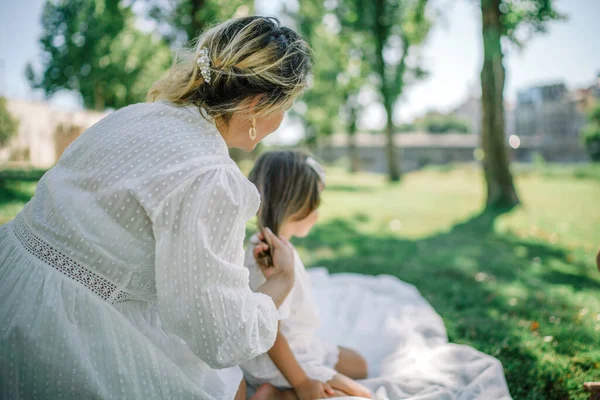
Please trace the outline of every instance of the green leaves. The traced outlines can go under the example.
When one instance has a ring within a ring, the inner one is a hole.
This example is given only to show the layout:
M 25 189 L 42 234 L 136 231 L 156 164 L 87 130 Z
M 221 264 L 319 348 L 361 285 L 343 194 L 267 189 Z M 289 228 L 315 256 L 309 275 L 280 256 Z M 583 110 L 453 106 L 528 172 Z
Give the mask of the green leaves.
M 432 23 L 426 12 L 427 0 L 393 0 L 385 1 L 357 0 L 341 0 L 334 2 L 319 0 L 299 0 L 299 10 L 291 15 L 297 22 L 300 30 L 307 38 L 314 52 L 313 87 L 303 98 L 307 106 L 301 115 L 308 132 L 322 136 L 346 128 L 349 132 L 355 130 L 360 106 L 356 100 L 361 89 L 378 82 L 382 101 L 391 107 L 401 94 L 406 83 L 411 82 L 426 76 L 416 57 L 409 59 L 408 54 L 411 48 L 421 44 L 429 32 Z
M 470 127 L 468 122 L 452 115 L 448 115 L 432 112 L 425 115 L 420 121 L 416 121 L 420 128 L 427 132 L 436 134 L 453 133 L 469 133 Z
M 33 87 L 42 89 L 48 97 L 63 89 L 71 90 L 80 93 L 85 107 L 100 110 L 108 107 L 119 108 L 132 103 L 143 101 L 150 84 L 161 75 L 170 63 L 170 51 L 163 41 L 139 30 L 134 26 L 135 20 L 130 7 L 117 0 L 108 1 L 100 0 L 73 0 L 69 1 L 48 1 L 44 8 L 42 19 L 43 32 L 40 42 L 43 51 L 41 72 L 37 73 L 31 65 L 27 65 L 26 74 Z
M 592 161 L 600 162 L 600 104 L 596 104 L 589 113 L 587 125 L 583 128 L 581 133 L 584 145 Z
M 554 8 L 555 0 L 503 0 L 498 7 L 501 14 L 500 20 L 503 30 L 503 36 L 507 37 L 513 44 L 522 47 L 531 37 L 537 33 L 545 32 L 549 23 L 555 20 L 562 20 L 567 17 Z M 490 0 L 482 0 L 484 2 Z
M 316 144 L 317 137 L 327 136 L 349 125 L 348 118 L 344 118 L 345 112 L 350 94 L 356 93 L 365 82 L 366 65 L 363 59 L 363 54 L 357 44 L 358 40 L 355 32 L 344 29 L 338 15 L 321 0 L 300 0 L 298 12 L 289 14 L 297 21 L 300 32 L 306 37 L 313 51 L 314 64 L 313 69 L 313 83 L 311 89 L 304 95 L 303 100 L 307 108 L 300 114 L 307 132 L 307 143 L 311 145 Z
M 7 107 L 7 102 L 4 97 L 0 97 L 0 147 L 5 146 L 10 140 L 17 131 L 18 130 L 19 122 L 16 118 L 12 116 Z
M 364 59 L 368 61 L 371 68 L 375 73 L 378 79 L 378 90 L 387 115 L 386 122 L 388 170 L 391 181 L 397 181 L 400 177 L 400 171 L 396 157 L 392 138 L 395 132 L 393 124 L 393 115 L 395 102 L 400 98 L 407 83 L 425 76 L 425 72 L 419 65 L 420 60 L 416 57 L 412 57 L 411 50 L 423 43 L 430 30 L 432 23 L 426 12 L 427 0 L 343 0 L 338 10 L 338 15 L 344 29 L 361 35 L 365 43 L 370 44 L 361 48 L 364 53 Z M 356 21 L 352 16 L 357 12 L 359 17 Z
M 167 1 L 157 0 L 144 0 L 149 10 L 147 14 L 159 24 L 159 32 L 169 44 L 182 45 L 196 38 L 201 32 L 214 24 L 235 17 L 249 16 L 253 11 L 252 2 L 241 0 L 171 0 Z

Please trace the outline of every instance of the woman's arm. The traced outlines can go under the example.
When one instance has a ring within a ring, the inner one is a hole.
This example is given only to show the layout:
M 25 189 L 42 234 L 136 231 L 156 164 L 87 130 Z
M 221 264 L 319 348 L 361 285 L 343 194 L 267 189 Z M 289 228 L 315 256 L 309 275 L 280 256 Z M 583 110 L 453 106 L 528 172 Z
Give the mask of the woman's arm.
M 222 368 L 238 364 L 268 351 L 273 345 L 277 332 L 278 314 L 272 298 L 262 293 L 255 293 L 250 290 L 248 280 L 248 270 L 242 266 L 245 229 L 245 216 L 243 208 L 246 194 L 234 172 L 224 168 L 215 168 L 187 180 L 162 201 L 151 216 L 156 244 L 155 253 L 156 286 L 159 310 L 165 329 L 181 337 L 195 354 L 213 368 Z M 287 275 L 282 275 L 270 285 L 274 289 L 266 291 L 280 302 L 287 294 L 292 284 Z

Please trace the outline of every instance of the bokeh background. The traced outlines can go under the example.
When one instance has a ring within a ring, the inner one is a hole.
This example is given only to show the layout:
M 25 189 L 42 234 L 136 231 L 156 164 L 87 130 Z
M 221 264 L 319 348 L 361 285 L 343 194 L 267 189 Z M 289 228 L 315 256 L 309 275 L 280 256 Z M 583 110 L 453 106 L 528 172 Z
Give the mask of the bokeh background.
M 321 220 L 309 237 L 296 242 L 308 266 L 326 266 L 330 271 L 393 275 L 417 286 L 444 319 L 451 341 L 468 344 L 501 360 L 514 399 L 587 399 L 582 383 L 600 380 L 600 274 L 593 261 L 600 244 L 600 83 L 600 3 L 596 0 L 228 0 L 0 0 L 0 224 L 10 221 L 34 193 L 37 180 L 56 163 L 62 152 L 81 132 L 114 110 L 143 100 L 150 85 L 170 66 L 173 53 L 210 25 L 231 17 L 255 14 L 274 16 L 302 33 L 313 47 L 314 65 L 311 88 L 288 114 L 281 128 L 250 154 L 232 150 L 232 156 L 246 172 L 259 153 L 274 148 L 307 148 L 326 164 L 329 176 L 321 211 Z

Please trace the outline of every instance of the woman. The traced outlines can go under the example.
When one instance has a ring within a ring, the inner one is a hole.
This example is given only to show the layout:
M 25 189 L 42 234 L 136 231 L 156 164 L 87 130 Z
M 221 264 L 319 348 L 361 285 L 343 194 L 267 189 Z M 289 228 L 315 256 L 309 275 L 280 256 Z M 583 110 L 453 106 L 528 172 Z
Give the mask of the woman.
M 248 17 L 219 24 L 199 37 L 197 50 L 186 55 L 148 92 L 151 103 L 137 104 L 113 113 L 82 134 L 65 152 L 58 163 L 40 180 L 34 197 L 14 220 L 0 228 L 0 398 L 179 398 L 230 399 L 246 395 L 239 364 L 269 350 L 277 333 L 277 310 L 293 284 L 293 256 L 289 243 L 265 232 L 273 254 L 275 272 L 256 294 L 249 289 L 247 269 L 243 267 L 245 223 L 259 207 L 259 195 L 228 156 L 228 148 L 250 149 L 279 126 L 285 112 L 305 87 L 310 65 L 307 46 L 298 35 L 272 18 Z M 262 242 L 255 252 L 266 250 Z

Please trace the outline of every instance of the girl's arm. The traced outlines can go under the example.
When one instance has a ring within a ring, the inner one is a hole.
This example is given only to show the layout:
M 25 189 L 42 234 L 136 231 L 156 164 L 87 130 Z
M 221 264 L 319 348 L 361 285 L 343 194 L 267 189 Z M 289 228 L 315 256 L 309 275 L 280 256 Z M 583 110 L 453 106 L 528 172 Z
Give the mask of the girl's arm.
M 295 388 L 304 382 L 308 377 L 296 359 L 284 335 L 278 330 L 274 346 L 267 352 L 273 362 L 281 372 L 291 386 Z
M 335 393 L 331 386 L 327 383 L 309 378 L 297 361 L 284 335 L 278 330 L 274 346 L 268 352 L 269 356 L 295 391 L 296 397 L 300 400 L 311 400 L 329 397 Z

